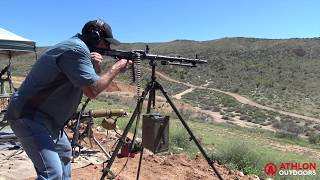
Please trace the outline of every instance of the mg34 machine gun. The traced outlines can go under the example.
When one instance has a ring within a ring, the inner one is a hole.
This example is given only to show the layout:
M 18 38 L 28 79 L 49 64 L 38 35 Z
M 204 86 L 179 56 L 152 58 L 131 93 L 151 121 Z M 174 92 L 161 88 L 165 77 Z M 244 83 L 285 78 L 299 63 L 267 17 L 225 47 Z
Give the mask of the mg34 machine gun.
M 134 50 L 130 51 L 114 50 L 103 50 L 102 53 L 104 55 L 114 57 L 120 59 L 125 59 L 132 60 L 136 62 L 140 60 L 147 59 L 153 61 L 160 61 L 162 65 L 175 65 L 192 67 L 196 67 L 196 64 L 202 64 L 207 63 L 207 60 L 200 59 L 196 57 L 195 59 L 189 58 L 179 57 L 160 55 L 147 53 L 149 52 L 149 49 L 147 45 L 146 50 Z

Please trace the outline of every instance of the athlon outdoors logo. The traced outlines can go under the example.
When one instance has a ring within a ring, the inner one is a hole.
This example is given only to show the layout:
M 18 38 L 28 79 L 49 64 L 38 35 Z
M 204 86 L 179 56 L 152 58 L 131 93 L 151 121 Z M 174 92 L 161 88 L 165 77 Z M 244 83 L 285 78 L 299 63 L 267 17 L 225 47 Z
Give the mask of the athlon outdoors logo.
M 269 176 L 273 176 L 276 175 L 277 171 L 277 167 L 275 163 L 272 163 L 270 162 L 266 164 L 264 168 L 265 173 Z
M 298 162 L 294 163 L 290 162 L 284 162 L 277 166 L 276 163 L 270 162 L 269 162 L 263 167 L 267 176 L 276 176 L 274 175 L 286 176 L 290 175 L 291 176 L 313 176 L 317 174 L 316 172 L 317 168 L 316 167 L 316 163 L 302 163 Z

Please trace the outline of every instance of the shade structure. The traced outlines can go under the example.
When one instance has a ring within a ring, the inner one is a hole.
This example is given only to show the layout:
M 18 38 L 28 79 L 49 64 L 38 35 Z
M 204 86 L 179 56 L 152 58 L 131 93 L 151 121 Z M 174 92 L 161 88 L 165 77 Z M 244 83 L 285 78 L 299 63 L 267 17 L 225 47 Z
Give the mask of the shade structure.
M 3 58 L 10 58 L 11 60 L 11 57 L 22 54 L 36 51 L 36 44 L 35 42 L 20 36 L 4 29 L 0 27 L 0 57 Z

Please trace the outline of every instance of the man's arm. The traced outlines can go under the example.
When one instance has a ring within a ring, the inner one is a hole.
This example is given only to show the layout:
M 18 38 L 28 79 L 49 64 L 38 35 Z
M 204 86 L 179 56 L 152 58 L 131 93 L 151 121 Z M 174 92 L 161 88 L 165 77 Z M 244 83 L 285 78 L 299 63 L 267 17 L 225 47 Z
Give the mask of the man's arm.
M 100 79 L 91 84 L 92 85 L 82 86 L 81 88 L 84 94 L 91 99 L 94 98 L 108 87 L 112 81 L 119 73 L 123 72 L 127 69 L 129 62 L 129 61 L 125 59 L 120 59 L 122 60 L 117 61 L 107 72 L 102 75 Z

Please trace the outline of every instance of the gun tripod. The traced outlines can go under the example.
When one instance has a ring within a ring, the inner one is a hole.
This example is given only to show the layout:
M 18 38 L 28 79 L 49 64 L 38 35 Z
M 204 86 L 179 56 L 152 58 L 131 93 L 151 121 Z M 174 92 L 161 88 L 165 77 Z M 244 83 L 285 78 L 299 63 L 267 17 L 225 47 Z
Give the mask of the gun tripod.
M 156 65 L 156 61 L 155 63 L 152 59 L 149 63 L 152 67 L 151 81 L 149 82 L 139 98 L 138 99 L 136 107 L 127 125 L 124 130 L 122 135 L 112 154 L 110 159 L 107 162 L 107 166 L 103 168 L 103 173 L 100 180 L 103 180 L 107 176 L 108 179 L 114 179 L 115 177 L 112 171 L 111 172 L 111 167 L 120 149 L 124 144 L 128 133 L 132 125 L 135 120 L 139 120 L 143 104 L 145 98 L 149 93 L 149 97 L 147 107 L 147 113 L 150 113 L 152 107 L 155 107 L 156 90 L 160 90 L 165 97 L 167 101 L 170 105 L 189 134 L 191 138 L 195 143 L 198 148 L 207 161 L 209 165 L 214 171 L 220 180 L 223 179 L 214 166 L 214 160 L 210 159 L 203 148 L 190 129 L 185 121 L 182 117 L 177 109 L 159 82 L 156 81 L 155 71 Z M 143 152 L 143 146 L 140 153 L 139 167 L 138 165 L 137 179 L 139 179 L 139 175 L 140 171 Z
M 8 124 L 7 120 L 3 119 L 3 117 L 2 117 L 6 111 L 8 106 L 9 100 L 12 94 L 13 93 L 17 90 L 16 89 L 13 84 L 12 80 L 11 71 L 11 61 L 9 58 L 9 64 L 0 71 L 0 114 L 1 118 L 0 123 L 0 130 L 4 129 Z M 7 92 L 6 88 L 8 87 L 9 85 L 9 92 Z M 6 75 L 7 75 L 7 77 L 3 77 Z
M 77 157 L 81 154 L 82 145 L 80 143 L 82 139 L 83 141 L 85 137 L 87 137 L 91 146 L 92 147 L 93 147 L 92 140 L 108 158 L 111 158 L 109 154 L 103 147 L 94 135 L 93 129 L 93 125 L 94 123 L 93 118 L 106 117 L 110 118 L 116 115 L 116 119 L 122 116 L 128 115 L 127 114 L 127 113 L 121 109 L 109 110 L 103 109 L 105 110 L 91 110 L 87 113 L 83 113 L 86 107 L 90 100 L 90 98 L 87 98 L 80 111 L 76 114 L 77 118 L 73 117 L 70 118 L 71 122 L 69 126 L 72 131 L 74 132 L 73 135 L 71 143 L 72 149 L 72 153 L 73 159 Z M 80 125 L 81 123 L 86 125 L 84 131 L 80 133 Z
M 81 154 L 81 149 L 84 148 L 80 145 L 80 141 L 85 139 L 83 138 L 87 137 L 88 139 L 91 147 L 92 149 L 93 145 L 92 140 L 100 149 L 106 156 L 108 158 L 110 158 L 110 156 L 109 154 L 100 143 L 96 138 L 94 135 L 93 128 L 92 129 L 94 122 L 92 117 L 89 117 L 87 120 L 87 122 L 81 122 L 83 123 L 87 124 L 86 125 L 84 132 L 82 132 L 79 136 L 79 142 L 73 143 L 72 144 L 72 150 L 73 160 Z M 78 151 L 76 150 L 78 147 Z

